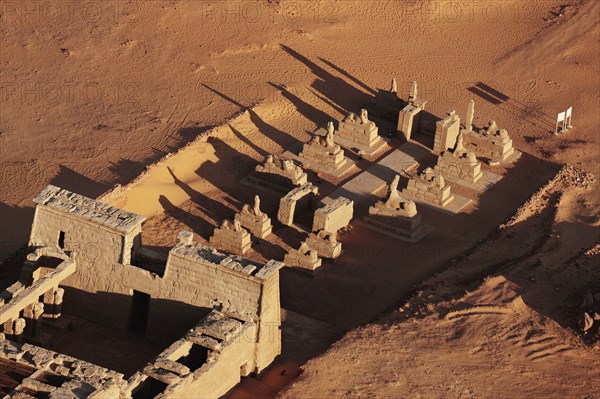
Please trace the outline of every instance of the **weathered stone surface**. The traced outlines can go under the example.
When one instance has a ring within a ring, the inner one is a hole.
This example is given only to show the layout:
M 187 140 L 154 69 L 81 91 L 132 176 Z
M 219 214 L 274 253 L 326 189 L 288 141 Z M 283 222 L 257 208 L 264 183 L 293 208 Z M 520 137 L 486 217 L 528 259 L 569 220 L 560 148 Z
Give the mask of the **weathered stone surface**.
M 496 162 L 500 163 L 509 162 L 517 158 L 521 154 L 515 151 L 512 140 L 506 130 L 498 128 L 495 121 L 491 120 L 486 127 L 477 132 L 470 130 L 463 130 L 463 135 L 464 145 L 466 149 L 475 153 L 477 157 L 488 159 L 489 162 Z
M 369 209 L 369 214 L 361 222 L 367 226 L 388 235 L 398 238 L 413 242 L 420 240 L 425 235 L 421 223 L 421 215 L 417 213 L 417 208 L 415 203 L 402 197 L 398 192 L 398 186 L 400 178 L 397 174 L 390 186 L 387 199 L 378 202 Z
M 445 118 L 440 121 L 436 122 L 436 127 L 434 140 L 433 153 L 440 154 L 447 150 L 452 149 L 456 146 L 456 142 L 460 131 L 460 119 L 454 110 L 450 110 Z
M 71 214 L 112 229 L 125 233 L 129 232 L 140 225 L 145 220 L 144 216 L 139 215 L 119 209 L 103 203 L 68 191 L 52 185 L 48 185 L 45 189 L 33 198 L 33 201 L 40 205 L 47 206 Z
M 252 206 L 245 204 L 240 212 L 235 215 L 234 221 L 239 222 L 241 226 L 249 231 L 253 235 L 259 238 L 263 239 L 270 235 L 272 231 L 271 219 L 266 214 L 260 210 L 260 197 L 257 195 L 254 200 L 254 204 Z
M 438 172 L 447 179 L 453 181 L 462 182 L 470 184 L 474 184 L 480 181 L 483 176 L 480 163 L 473 152 L 471 152 L 457 148 L 454 152 L 446 151 L 438 157 L 437 165 L 435 166 L 434 171 Z M 462 132 L 459 136 L 459 140 L 462 144 Z
M 378 132 L 378 127 L 374 122 L 369 120 L 367 110 L 362 109 L 359 116 L 351 113 L 339 123 L 339 128 L 335 138 L 336 142 L 347 148 L 356 148 L 363 152 L 372 152 L 380 148 L 384 143 Z
M 282 224 L 289 226 L 293 225 L 294 216 L 297 211 L 301 211 L 301 208 L 306 208 L 310 207 L 312 199 L 318 194 L 318 188 L 310 183 L 306 183 L 301 186 L 294 189 L 281 198 L 277 218 Z
M 251 237 L 248 231 L 241 227 L 239 220 L 232 222 L 228 220 L 224 220 L 220 227 L 216 228 L 209 240 L 210 244 L 220 249 L 233 254 L 242 255 L 246 253 L 251 247 Z
M 319 257 L 317 251 L 309 246 L 305 240 L 297 250 L 292 249 L 285 255 L 284 260 L 284 265 L 291 267 L 296 267 L 308 270 L 313 271 L 320 267 L 323 261 Z
M 306 241 L 307 245 L 311 248 L 317 251 L 319 256 L 325 258 L 334 259 L 340 256 L 342 251 L 342 244 L 337 239 L 335 233 L 331 233 L 325 230 L 321 230 L 316 233 L 310 233 Z
M 344 154 L 344 152 L 339 145 L 334 143 L 333 123 L 330 123 L 328 132 L 325 138 L 314 136 L 310 141 L 303 145 L 302 150 L 298 156 L 305 167 L 319 173 L 322 173 L 334 176 L 338 176 L 347 171 L 351 164 Z
M 312 230 L 313 232 L 317 232 L 321 230 L 324 230 L 330 233 L 336 233 L 340 229 L 347 226 L 353 218 L 353 202 L 347 198 L 343 197 L 339 197 L 333 201 L 317 210 L 314 215 Z
M 414 127 L 418 128 L 420 124 L 420 114 L 425 108 L 427 101 L 423 99 L 419 99 L 417 96 L 417 82 L 412 81 L 408 97 L 408 104 L 399 112 L 397 128 L 398 133 L 407 141 L 411 139 L 412 134 Z
M 409 180 L 408 185 L 402 192 L 402 194 L 410 198 L 414 197 L 426 202 L 445 207 L 454 199 L 450 186 L 447 185 L 442 175 L 430 168 L 426 168 L 420 175 L 415 176 Z
M 256 165 L 255 172 L 266 175 L 271 178 L 279 176 L 289 180 L 294 185 L 298 186 L 307 183 L 307 175 L 300 167 L 289 160 L 284 160 L 272 155 L 266 157 L 264 164 Z

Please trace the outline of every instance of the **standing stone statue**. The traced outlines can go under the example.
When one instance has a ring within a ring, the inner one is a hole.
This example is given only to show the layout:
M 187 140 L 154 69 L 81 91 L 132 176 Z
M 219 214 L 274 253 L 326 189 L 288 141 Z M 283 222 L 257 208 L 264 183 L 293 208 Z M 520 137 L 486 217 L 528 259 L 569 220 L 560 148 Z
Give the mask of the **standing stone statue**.
M 492 119 L 489 123 L 489 125 L 486 131 L 489 134 L 493 134 L 495 133 L 497 129 L 497 125 L 495 121 L 493 120 Z
M 397 94 L 397 82 L 395 78 L 393 79 L 392 79 L 390 92 L 394 94 Z
M 233 229 L 238 232 L 242 230 L 242 228 L 240 222 L 238 220 L 234 220 L 233 225 Z
M 465 147 L 464 148 L 463 138 L 463 134 L 461 131 L 458 136 L 455 148 L 453 154 L 459 157 L 463 156 L 467 151 Z
M 362 124 L 367 124 L 370 122 L 368 116 L 368 111 L 365 109 L 361 109 L 360 119 Z
M 260 216 L 262 215 L 262 211 L 260 209 L 260 197 L 257 195 L 255 195 L 254 200 L 253 212 L 256 216 Z
M 416 81 L 412 81 L 411 84 L 411 86 L 409 94 L 409 100 L 415 100 L 417 97 L 417 83 Z
M 400 179 L 400 175 L 396 175 L 390 185 L 390 191 L 388 199 L 386 201 L 385 205 L 389 207 L 393 207 L 396 208 L 400 202 L 400 198 L 398 192 L 398 187 Z
M 466 118 L 465 127 L 467 131 L 472 131 L 472 125 L 474 114 L 474 102 L 473 100 L 469 100 L 468 105 Z
M 334 122 L 328 122 L 327 129 L 326 142 L 326 146 L 331 148 L 335 146 L 334 139 L 334 133 L 335 129 L 333 123 Z

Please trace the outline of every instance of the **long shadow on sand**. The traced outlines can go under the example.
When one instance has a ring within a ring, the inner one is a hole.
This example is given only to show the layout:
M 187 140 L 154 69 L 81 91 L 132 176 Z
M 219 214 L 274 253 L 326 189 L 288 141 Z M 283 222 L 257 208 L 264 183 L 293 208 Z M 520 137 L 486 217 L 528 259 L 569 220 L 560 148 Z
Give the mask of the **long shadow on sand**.
M 360 105 L 370 101 L 370 95 L 358 89 L 344 80 L 332 74 L 292 48 L 281 44 L 282 49 L 291 56 L 308 67 L 318 79 L 310 85 L 320 93 L 346 112 L 357 112 Z M 339 71 L 343 71 L 340 67 L 334 68 Z M 346 76 L 350 75 L 345 72 L 341 72 Z M 357 81 L 356 77 L 350 79 Z M 360 87 L 367 86 L 362 83 Z M 333 64 L 326 62 L 331 66 Z M 373 90 L 369 89 L 370 93 Z
M 282 306 L 316 319 L 329 322 L 338 328 L 347 329 L 368 321 L 411 292 L 415 285 L 446 266 L 452 260 L 496 232 L 497 226 L 506 221 L 530 196 L 559 170 L 560 165 L 525 154 L 496 185 L 480 196 L 478 206 L 472 213 L 446 214 L 424 206 L 418 207 L 424 222 L 437 229 L 417 243 L 402 242 L 357 226 L 349 233 L 340 237 L 344 247 L 344 256 L 338 260 L 334 266 L 317 274 L 311 279 L 285 269 L 281 272 Z
M 251 106 L 246 106 L 233 98 L 203 83 L 203 86 L 227 101 L 239 107 L 239 108 L 248 112 L 251 120 L 258 130 L 264 134 L 283 148 L 285 148 L 296 141 L 294 137 L 287 133 L 269 124 L 254 111 Z M 239 131 L 233 133 L 239 133 L 243 136 Z M 245 139 L 243 141 L 247 142 L 249 140 Z
M 479 82 L 474 85 L 467 88 L 467 90 L 475 94 L 481 98 L 496 106 L 504 109 L 515 116 L 526 121 L 535 126 L 539 125 L 551 132 L 554 132 L 555 124 L 556 120 L 552 117 L 535 108 L 507 95 L 483 82 Z

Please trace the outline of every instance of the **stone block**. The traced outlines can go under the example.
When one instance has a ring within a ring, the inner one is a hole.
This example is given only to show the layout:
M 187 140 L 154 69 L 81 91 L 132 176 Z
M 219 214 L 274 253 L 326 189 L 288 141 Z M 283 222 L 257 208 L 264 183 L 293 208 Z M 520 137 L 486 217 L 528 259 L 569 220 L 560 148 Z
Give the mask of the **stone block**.
M 295 213 L 303 208 L 310 206 L 312 200 L 318 193 L 318 188 L 310 183 L 307 183 L 294 189 L 281 198 L 277 218 L 281 223 L 287 226 L 291 226 L 293 224 Z
M 333 201 L 317 210 L 314 215 L 312 231 L 317 232 L 321 230 L 324 230 L 330 233 L 336 233 L 340 229 L 347 226 L 353 218 L 353 202 L 347 198 L 343 197 L 339 197 Z
M 249 231 L 253 235 L 262 239 L 266 238 L 272 231 L 271 219 L 266 214 L 260 210 L 260 197 L 255 195 L 254 203 L 252 206 L 245 204 L 240 212 L 235 215 L 234 221 L 239 222 L 241 226 Z
M 317 251 L 317 252 L 320 257 L 332 259 L 339 257 L 342 251 L 342 245 L 337 239 L 335 233 L 331 233 L 325 230 L 321 230 L 316 233 L 310 233 L 306 241 L 307 245 L 311 248 Z
M 249 232 L 242 227 L 238 221 L 230 222 L 232 221 L 225 220 L 220 227 L 215 228 L 214 232 L 209 241 L 210 244 L 224 251 L 238 255 L 244 255 L 251 247 L 251 237 Z
M 319 257 L 317 251 L 309 246 L 306 241 L 301 244 L 300 248 L 296 250 L 292 249 L 285 255 L 284 260 L 284 264 L 289 267 L 296 267 L 308 270 L 313 271 L 320 267 L 323 261 Z
M 419 175 L 413 177 L 407 186 L 402 192 L 402 194 L 410 199 L 415 198 L 427 202 L 441 206 L 446 206 L 454 199 L 451 191 L 451 187 L 447 185 L 441 173 L 430 168 L 427 168 Z M 426 190 L 422 189 L 416 187 L 426 187 Z

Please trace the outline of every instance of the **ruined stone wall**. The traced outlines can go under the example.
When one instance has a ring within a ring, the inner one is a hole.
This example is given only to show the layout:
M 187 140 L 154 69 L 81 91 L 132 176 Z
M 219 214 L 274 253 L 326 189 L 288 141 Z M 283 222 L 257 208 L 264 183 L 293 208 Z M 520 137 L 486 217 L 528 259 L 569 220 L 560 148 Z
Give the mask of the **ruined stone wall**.
M 515 152 L 512 141 L 504 129 L 497 131 L 499 132 L 487 134 L 479 132 L 467 131 L 464 132 L 464 144 L 467 149 L 474 152 L 479 157 L 488 158 L 493 161 L 505 161 Z
M 21 365 L 34 368 L 38 370 L 23 380 L 8 397 L 23 398 L 42 397 L 57 398 L 84 398 L 95 399 L 128 397 L 122 394 L 126 388 L 126 383 L 122 374 L 75 358 L 36 346 L 28 344 L 20 344 L 10 341 L 0 339 L 0 359 L 7 359 Z M 43 371 L 69 377 L 58 386 L 50 385 L 37 379 Z
M 168 262 L 164 285 L 169 286 L 179 286 L 178 290 L 171 295 L 171 299 L 178 299 L 201 306 L 210 307 L 223 306 L 223 311 L 244 320 L 257 320 L 259 315 L 261 290 L 262 282 L 249 276 L 222 266 L 216 265 L 211 267 L 172 252 Z
M 67 289 L 65 309 L 107 325 L 127 328 L 130 314 L 132 289 L 151 295 L 152 300 L 149 313 L 148 330 L 150 335 L 163 336 L 172 329 L 171 323 L 162 324 L 166 320 L 193 324 L 204 315 L 201 310 L 192 310 L 193 306 L 206 309 L 221 305 L 224 311 L 244 320 L 258 320 L 261 307 L 262 287 L 266 280 L 252 276 L 250 272 L 237 271 L 217 263 L 227 256 L 222 255 L 212 264 L 193 257 L 183 255 L 175 250 L 171 252 L 162 278 L 140 267 L 121 264 L 124 244 L 128 251 L 140 229 L 135 229 L 126 235 L 94 224 L 80 217 L 38 204 L 30 241 L 34 245 L 57 245 L 59 232 L 65 231 L 65 249 L 76 251 L 77 272 L 62 282 Z M 278 316 L 266 321 L 280 322 Z M 276 306 L 278 310 L 279 299 L 277 286 Z
M 123 253 L 123 242 L 125 234 L 97 224 L 74 215 L 43 205 L 37 205 L 29 242 L 30 246 L 36 246 L 59 247 L 59 235 L 61 231 L 65 233 L 64 238 L 64 249 L 75 252 L 89 261 L 95 261 L 104 263 L 121 262 Z
M 263 291 L 261 301 L 261 318 L 259 323 L 257 352 L 256 355 L 256 366 L 259 371 L 268 366 L 281 351 L 281 324 L 280 311 L 281 307 L 280 302 L 279 279 L 278 273 L 269 278 L 263 286 Z
M 167 384 L 163 391 L 158 394 L 157 399 L 168 398 L 220 398 L 241 380 L 241 376 L 247 376 L 257 368 L 254 361 L 255 356 L 257 328 L 256 324 L 251 322 L 243 322 L 228 317 L 221 312 L 214 310 L 192 328 L 184 336 L 172 344 L 151 362 L 129 379 L 126 394 L 141 397 L 150 393 L 145 390 L 153 379 Z M 197 356 L 204 351 L 204 358 Z
M 195 373 L 194 378 L 188 378 L 182 381 L 171 389 L 166 391 L 160 398 L 178 399 L 201 398 L 214 399 L 222 397 L 225 394 L 233 387 L 239 383 L 241 379 L 240 371 L 243 365 L 253 358 L 254 344 L 244 337 L 249 332 L 243 332 L 230 341 L 232 342 L 222 349 L 217 360 L 215 362 L 203 365 L 199 372 Z

